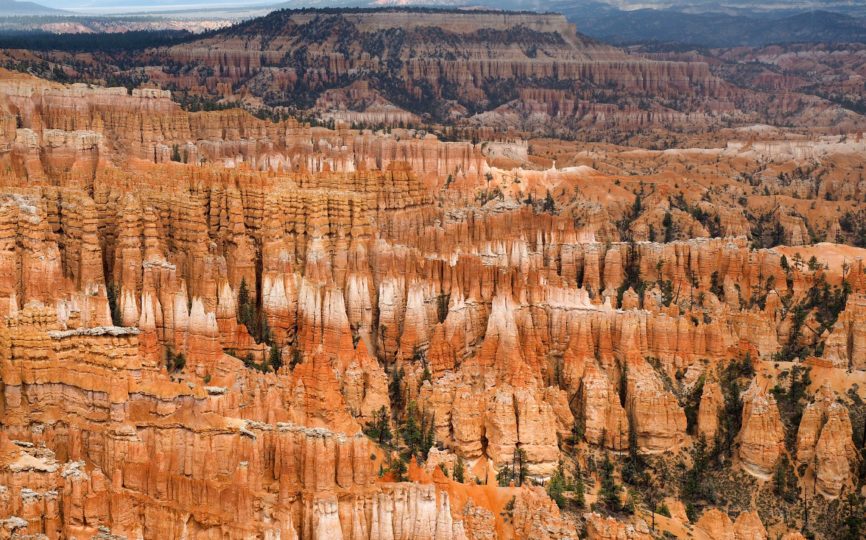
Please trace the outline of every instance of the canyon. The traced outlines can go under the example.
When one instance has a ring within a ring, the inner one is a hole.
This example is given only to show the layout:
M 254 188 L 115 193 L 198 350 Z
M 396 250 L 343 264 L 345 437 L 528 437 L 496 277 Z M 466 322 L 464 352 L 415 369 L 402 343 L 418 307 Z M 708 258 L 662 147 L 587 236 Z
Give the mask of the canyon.
M 0 539 L 447 539 L 856 538 L 863 528 L 866 446 L 866 223 L 862 115 L 833 101 L 795 92 L 768 117 L 754 111 L 767 103 L 757 89 L 731 85 L 708 62 L 636 55 L 580 36 L 560 15 L 422 10 L 282 11 L 175 45 L 151 48 L 128 61 L 149 76 L 135 88 L 56 80 L 0 69 Z M 582 129 L 629 132 L 628 143 L 556 135 Z M 84 73 L 99 60 L 57 51 L 46 57 Z M 326 115 L 314 118 L 285 109 L 287 96 Z M 212 107 L 190 107 L 192 94 L 225 100 Z M 658 105 L 671 99 L 691 102 L 682 112 Z M 497 91 L 514 94 L 497 105 Z
M 24 49 L 9 48 L 0 53 L 0 61 L 8 68 L 23 68 L 62 82 L 82 82 L 133 87 L 144 84 L 172 91 L 176 100 L 195 111 L 242 105 L 259 116 L 312 118 L 322 125 L 347 128 L 412 127 L 438 131 L 450 138 L 488 140 L 492 133 L 527 132 L 557 138 L 603 141 L 647 146 L 643 138 L 676 131 L 694 134 L 712 132 L 721 126 L 778 125 L 817 128 L 839 134 L 864 130 L 862 114 L 851 110 L 850 102 L 859 90 L 858 49 L 843 63 L 854 78 L 826 77 L 819 91 L 811 87 L 815 74 L 804 69 L 797 84 L 789 80 L 781 97 L 773 85 L 744 83 L 756 66 L 741 48 L 709 54 L 636 48 L 620 49 L 581 35 L 563 15 L 548 13 L 382 8 L 374 9 L 277 10 L 265 16 L 199 34 L 154 33 L 149 48 L 145 35 L 124 40 L 116 34 L 105 34 L 111 41 L 84 54 L 74 54 L 88 45 L 74 35 L 68 38 L 24 41 Z M 817 77 L 836 66 L 831 61 Z

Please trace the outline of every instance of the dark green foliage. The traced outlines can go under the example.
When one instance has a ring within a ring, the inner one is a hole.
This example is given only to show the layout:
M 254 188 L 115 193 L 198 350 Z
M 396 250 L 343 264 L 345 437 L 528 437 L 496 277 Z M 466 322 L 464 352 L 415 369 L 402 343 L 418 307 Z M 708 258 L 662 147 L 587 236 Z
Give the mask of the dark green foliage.
M 181 162 L 182 161 L 180 152 L 178 144 L 174 144 L 172 147 L 171 158 L 170 156 L 171 161 L 177 162 Z
M 861 209 L 857 213 L 847 212 L 840 218 L 839 222 L 841 230 L 846 236 L 846 240 L 850 243 L 858 247 L 866 247 L 866 211 Z
M 705 376 L 701 375 L 697 382 L 685 397 L 684 410 L 687 422 L 687 432 L 693 434 L 697 425 L 697 418 L 699 410 L 700 402 L 705 382 Z
M 457 482 L 463 483 L 465 474 L 465 465 L 462 456 L 458 456 L 454 469 L 453 474 L 453 480 Z
M 673 284 L 671 280 L 661 280 L 661 279 L 657 282 L 661 292 L 661 301 L 663 305 L 667 307 L 670 306 L 674 298 Z
M 751 357 L 747 354 L 743 360 L 739 361 L 735 360 L 729 363 L 722 372 L 720 384 L 724 398 L 724 405 L 719 412 L 719 426 L 713 450 L 714 457 L 719 458 L 726 456 L 731 456 L 733 449 L 733 443 L 741 427 L 742 417 L 742 400 L 740 396 L 742 388 L 742 379 L 750 380 L 754 375 L 754 369 L 751 362 Z
M 365 425 L 364 432 L 367 436 L 374 440 L 380 445 L 390 445 L 393 436 L 391 430 L 389 416 L 386 408 L 383 405 L 376 414 L 375 419 Z
M 621 472 L 622 480 L 628 484 L 642 487 L 649 485 L 649 475 L 646 469 L 646 464 L 642 456 L 638 454 L 637 435 L 634 418 L 629 422 L 628 443 L 628 458 L 622 466 Z
M 715 495 L 713 487 L 709 481 L 706 473 L 708 468 L 709 458 L 707 451 L 707 444 L 705 438 L 701 434 L 696 442 L 691 452 L 692 463 L 691 467 L 686 473 L 683 478 L 681 493 L 683 500 L 688 502 L 695 503 L 701 501 L 705 501 L 711 503 L 715 500 Z
M 806 392 L 811 383 L 810 373 L 811 368 L 798 365 L 794 365 L 791 371 L 791 381 L 787 397 L 788 402 L 792 404 L 796 404 L 807 397 Z
M 300 350 L 296 348 L 292 353 L 292 357 L 289 366 L 290 369 L 293 370 L 295 369 L 297 365 L 303 363 L 303 355 Z
M 552 214 L 556 214 L 556 205 L 551 193 L 548 189 L 544 200 L 542 208 L 544 212 Z
M 506 464 L 499 468 L 496 476 L 497 484 L 501 487 L 507 487 L 513 481 L 514 477 L 513 471 L 509 465 Z
M 666 212 L 663 218 L 662 222 L 664 233 L 664 242 L 667 243 L 672 242 L 675 238 L 676 233 L 676 229 L 673 223 L 672 215 L 670 212 Z
M 275 372 L 279 370 L 283 366 L 282 355 L 279 346 L 272 344 L 269 351 L 268 364 Z
M 511 464 L 503 464 L 497 473 L 497 484 L 502 487 L 506 487 L 513 482 L 515 486 L 521 486 L 525 481 L 528 474 L 525 451 L 518 447 L 514 452 Z
M 406 474 L 408 469 L 406 461 L 404 461 L 402 457 L 397 454 L 396 458 L 393 454 L 389 454 L 388 461 L 388 470 L 392 475 L 394 481 L 399 482 L 407 481 Z
M 630 241 L 624 268 L 625 278 L 622 284 L 617 290 L 617 305 L 621 305 L 624 293 L 630 288 L 634 290 L 638 296 L 639 301 L 642 302 L 644 292 L 648 284 L 641 279 L 640 272 L 640 261 L 639 252 L 635 243 Z
M 614 466 L 607 454 L 605 454 L 605 458 L 601 465 L 601 484 L 598 501 L 604 509 L 611 513 L 615 513 L 622 510 L 622 504 L 620 498 L 620 492 L 622 488 L 617 483 L 614 477 Z
M 515 451 L 513 457 L 513 469 L 515 472 L 515 476 L 518 486 L 522 486 L 526 480 L 528 473 L 526 451 L 519 447 Z
M 573 445 L 577 445 L 583 440 L 585 433 L 585 418 L 583 414 L 575 414 L 574 417 L 574 421 L 569 442 Z
M 617 222 L 617 226 L 623 239 L 627 240 L 631 239 L 631 225 L 633 221 L 639 218 L 643 210 L 642 200 L 644 195 L 644 184 L 641 182 L 639 191 L 636 195 L 635 199 L 629 212 L 622 217 L 621 221 Z
M 98 39 L 94 39 L 93 34 L 81 33 L 59 34 L 40 31 L 31 31 L 5 31 L 0 38 L 0 48 L 7 48 L 46 51 L 89 52 L 102 52 L 119 51 L 127 54 L 131 51 L 156 47 L 166 46 L 200 38 L 202 34 L 194 34 L 188 31 L 162 30 L 132 31 L 100 34 Z M 78 22 L 77 17 L 60 16 L 51 18 L 59 22 L 70 21 Z M 103 19 L 115 24 L 114 18 Z
M 439 323 L 444 323 L 447 317 L 448 313 L 448 308 L 450 297 L 450 295 L 442 294 L 437 297 L 437 318 Z
M 575 466 L 573 482 L 574 502 L 575 506 L 579 509 L 586 507 L 585 496 L 585 488 L 583 474 L 579 462 L 576 462 Z
M 773 477 L 773 493 L 788 503 L 794 503 L 798 501 L 799 493 L 797 478 L 787 454 L 783 454 L 776 466 Z
M 786 445 L 790 451 L 794 451 L 796 433 L 801 420 L 808 396 L 806 392 L 811 383 L 810 372 L 811 368 L 796 364 L 789 371 L 782 372 L 779 377 L 779 381 L 787 381 L 787 391 L 781 384 L 777 384 L 771 391 L 776 397 L 782 420 L 785 425 Z
M 861 540 L 866 537 L 866 500 L 857 493 L 849 493 L 846 497 L 841 500 L 839 504 L 839 510 L 837 514 L 837 526 L 834 532 L 834 538 L 841 540 Z
M 779 220 L 771 211 L 755 218 L 750 214 L 746 215 L 752 223 L 751 233 L 752 239 L 752 245 L 757 248 L 771 248 L 785 243 L 784 231 Z
M 416 403 L 412 400 L 407 409 L 406 416 L 406 420 L 400 428 L 400 434 L 406 446 L 409 455 L 413 455 L 420 460 L 426 460 L 430 449 L 433 445 L 435 441 L 434 419 L 432 415 L 427 415 L 418 410 Z
M 165 352 L 165 360 L 167 371 L 170 373 L 175 373 L 180 372 L 184 369 L 186 361 L 184 354 L 180 353 L 175 354 L 171 348 L 167 348 Z
M 116 286 L 113 282 L 109 282 L 106 292 L 110 310 L 110 314 L 113 326 L 122 326 L 122 317 L 118 301 L 117 300 L 117 290 Z
M 246 281 L 242 278 L 240 285 L 238 297 L 238 314 L 237 319 L 239 323 L 244 324 L 247 330 L 257 343 L 270 343 L 272 339 L 271 333 L 265 316 L 257 307 L 255 298 L 250 293 Z
M 711 281 L 710 292 L 717 296 L 717 298 L 722 299 L 724 295 L 724 291 L 719 275 L 718 271 L 714 271 L 711 275 Z
M 694 523 L 698 520 L 699 516 L 698 510 L 696 506 L 692 503 L 688 503 L 685 505 L 685 509 L 687 517 L 690 522 Z
M 566 499 L 564 493 L 567 489 L 566 482 L 562 468 L 562 462 L 560 461 L 559 466 L 551 477 L 547 485 L 546 490 L 549 496 L 557 505 L 562 510 L 566 504 Z
M 819 343 L 815 341 L 825 330 L 830 330 L 847 304 L 847 299 L 851 291 L 851 284 L 845 279 L 841 287 L 831 286 L 827 283 L 824 275 L 820 273 L 804 298 L 790 310 L 791 322 L 791 327 L 788 340 L 775 356 L 777 361 L 789 361 L 795 358 L 803 359 L 810 355 L 816 354 Z M 810 341 L 805 341 L 801 335 L 801 330 L 810 313 L 814 313 L 815 320 L 819 323 L 820 327 L 810 334 L 816 336 Z
M 402 384 L 404 373 L 403 369 L 395 366 L 392 371 L 390 380 L 389 381 L 389 395 L 392 408 L 397 411 L 402 410 L 404 406 L 404 391 Z

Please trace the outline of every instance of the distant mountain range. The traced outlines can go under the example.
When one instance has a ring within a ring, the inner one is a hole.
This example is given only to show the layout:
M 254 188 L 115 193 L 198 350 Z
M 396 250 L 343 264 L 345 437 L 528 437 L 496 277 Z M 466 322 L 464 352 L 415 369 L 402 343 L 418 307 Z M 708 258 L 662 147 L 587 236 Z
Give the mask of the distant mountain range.
M 550 3 L 549 8 L 564 14 L 584 33 L 601 40 L 621 45 L 640 43 L 656 43 L 713 47 L 757 46 L 778 43 L 813 42 L 866 42 L 866 17 L 824 10 L 800 12 L 759 12 L 735 14 L 714 12 L 691 13 L 672 9 L 652 9 L 620 10 L 603 3 L 580 0 L 563 0 Z
M 68 4 L 69 9 L 110 10 L 156 14 L 167 19 L 166 28 L 175 27 L 170 19 L 197 17 L 204 19 L 222 18 L 232 21 L 261 15 L 273 9 L 296 8 L 409 6 L 485 8 L 553 12 L 563 13 L 583 34 L 618 45 L 643 44 L 709 47 L 762 46 L 777 43 L 818 42 L 866 42 L 866 2 L 846 0 L 789 0 L 784 2 L 740 0 L 395 0 L 289 0 L 273 4 L 265 0 L 218 0 L 206 6 L 198 0 L 134 0 L 117 5 L 120 0 L 88 0 L 86 7 L 73 1 Z M 30 2 L 0 0 L 0 18 L 5 15 L 17 17 L 52 15 L 72 15 L 72 13 Z M 48 4 L 68 6 L 65 0 L 43 0 Z M 31 24 L 22 29 L 40 28 Z
M 26 16 L 49 15 L 57 15 L 68 14 L 69 12 L 59 9 L 49 7 L 32 2 L 9 0 L 0 0 L 0 16 Z

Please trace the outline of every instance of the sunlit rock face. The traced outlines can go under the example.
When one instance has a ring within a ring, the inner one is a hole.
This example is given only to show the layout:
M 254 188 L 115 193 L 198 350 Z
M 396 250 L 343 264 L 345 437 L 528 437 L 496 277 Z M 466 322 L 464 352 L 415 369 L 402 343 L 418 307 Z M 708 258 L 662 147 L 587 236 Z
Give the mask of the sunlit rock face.
M 776 515 L 754 502 L 770 496 L 793 520 L 804 519 L 798 493 L 841 505 L 858 489 L 866 358 L 864 250 L 850 245 L 857 242 L 862 139 L 814 135 L 810 151 L 790 134 L 762 128 L 701 135 L 663 151 L 548 138 L 527 140 L 510 125 L 471 131 L 477 142 L 430 128 L 350 129 L 344 123 L 416 124 L 421 116 L 393 105 L 369 80 L 324 92 L 315 104 L 332 112 L 333 130 L 292 120 L 262 120 L 240 109 L 188 113 L 164 90 L 65 85 L 0 70 L 0 538 L 54 538 L 450 540 L 508 538 L 646 539 L 666 531 L 718 538 L 798 538 Z M 696 83 L 715 101 L 738 96 L 700 63 L 650 61 L 579 37 L 559 15 L 419 14 L 418 19 L 348 16 L 340 20 L 281 14 L 285 35 L 267 42 L 241 34 L 217 34 L 151 54 L 212 67 L 222 89 L 260 78 L 261 89 L 326 81 L 359 70 L 397 69 L 412 85 L 484 100 L 493 88 L 482 80 L 586 80 L 665 97 Z M 493 115 L 583 116 L 604 115 L 605 105 L 581 106 L 560 89 L 522 88 Z M 687 498 L 682 477 L 710 455 L 713 481 L 736 481 L 744 496 L 734 505 Z M 329 40 L 343 31 L 353 40 L 405 32 L 420 61 L 402 44 L 392 63 L 358 49 L 333 51 Z M 686 113 L 613 105 L 618 112 L 600 121 L 631 127 L 671 122 Z M 323 67 L 288 76 L 279 59 L 298 48 L 292 36 L 319 31 L 328 38 L 303 52 Z M 651 512 L 642 481 L 663 494 L 669 516 Z M 470 61 L 449 60 L 455 44 L 429 29 L 447 27 Z M 533 57 L 523 46 L 522 32 L 543 38 Z M 586 507 L 577 506 L 582 484 Z

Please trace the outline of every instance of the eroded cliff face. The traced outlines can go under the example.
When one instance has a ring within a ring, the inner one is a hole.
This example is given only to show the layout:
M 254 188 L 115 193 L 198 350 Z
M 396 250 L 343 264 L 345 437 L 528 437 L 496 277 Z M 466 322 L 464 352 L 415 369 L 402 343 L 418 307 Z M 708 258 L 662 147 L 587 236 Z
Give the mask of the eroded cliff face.
M 612 450 L 645 464 L 678 462 L 703 440 L 728 470 L 767 482 L 787 459 L 804 467 L 792 489 L 814 485 L 820 498 L 834 499 L 857 486 L 858 447 L 846 404 L 854 381 L 863 381 L 866 341 L 859 339 L 866 278 L 859 250 L 835 259 L 813 247 L 756 249 L 745 236 L 752 222 L 736 214 L 721 187 L 678 194 L 664 181 L 627 187 L 584 170 L 501 170 L 472 145 L 265 123 L 261 132 L 234 133 L 230 121 L 252 131 L 259 122 L 234 111 L 189 116 L 156 92 L 125 93 L 47 84 L 30 88 L 13 78 L 0 96 L 6 108 L 28 122 L 0 153 L 9 167 L 0 178 L 0 413 L 0 505 L 9 531 L 63 538 L 115 535 L 136 538 L 325 538 L 372 539 L 572 538 L 578 520 L 590 538 L 647 538 L 649 516 L 639 509 L 631 520 L 563 512 L 540 486 L 586 474 L 597 485 L 627 481 L 621 467 L 608 479 L 598 462 Z M 711 508 L 695 525 L 713 537 L 752 538 L 767 534 L 762 516 L 744 511 L 736 519 Z M 231 162 L 236 141 L 276 140 L 287 161 L 261 167 L 271 148 L 250 147 L 253 159 Z M 191 140 L 178 151 L 211 152 L 208 162 L 171 163 L 148 153 L 175 140 Z M 49 148 L 68 149 L 79 128 L 96 133 L 94 154 L 53 155 Z M 598 487 L 584 494 L 601 511 L 629 505 L 628 492 L 605 494 Z M 807 227 L 802 219 L 779 222 L 781 237 Z M 138 127 L 118 136 L 119 114 Z M 811 366 L 813 387 L 795 377 Z M 789 404 L 805 406 L 797 427 Z M 659 521 L 671 530 L 688 519 Z M 26 134 L 36 151 L 18 148 Z M 155 122 L 148 139 L 142 117 Z
M 393 162 L 408 163 L 416 173 L 432 185 L 438 186 L 447 178 L 479 178 L 485 166 L 481 154 L 473 145 L 464 142 L 444 143 L 423 134 L 387 137 L 353 130 L 337 131 L 303 125 L 291 119 L 280 122 L 259 119 L 239 109 L 188 113 L 172 100 L 170 92 L 153 89 L 100 88 L 85 84 L 66 86 L 3 70 L 0 74 L 0 92 L 4 97 L 4 127 L 0 134 L 0 143 L 4 152 L 3 165 L 34 183 L 90 186 L 96 173 L 109 163 L 122 164 L 139 161 L 154 163 L 179 162 L 196 164 L 215 163 L 230 168 L 242 166 L 264 171 L 354 172 L 358 170 L 386 169 Z
M 268 104 L 290 91 L 308 98 L 323 118 L 374 125 L 416 122 L 421 116 L 455 120 L 496 108 L 518 97 L 518 92 L 532 92 L 539 106 L 534 112 L 547 114 L 550 119 L 616 116 L 612 124 L 634 122 L 616 110 L 595 106 L 591 97 L 601 89 L 614 87 L 638 94 L 673 96 L 676 92 L 700 90 L 702 97 L 722 98 L 733 92 L 702 63 L 647 61 L 582 36 L 563 16 L 552 14 L 428 11 L 394 10 L 325 12 L 307 11 L 280 11 L 193 42 L 155 51 L 141 61 L 150 64 L 196 66 L 179 73 L 172 69 L 154 70 L 153 79 L 171 82 L 190 91 L 227 97 L 233 88 L 242 87 Z M 571 87 L 570 99 L 550 87 Z

